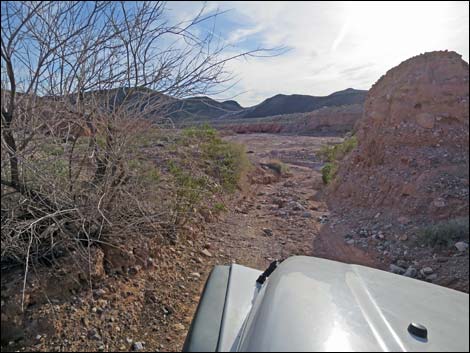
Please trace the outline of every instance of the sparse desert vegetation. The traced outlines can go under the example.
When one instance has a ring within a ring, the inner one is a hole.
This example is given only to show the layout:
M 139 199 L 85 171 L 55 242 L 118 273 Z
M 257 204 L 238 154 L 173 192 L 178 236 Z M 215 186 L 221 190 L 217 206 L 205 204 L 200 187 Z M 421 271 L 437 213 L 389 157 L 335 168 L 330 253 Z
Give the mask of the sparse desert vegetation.
M 217 31 L 217 23 L 231 12 L 221 10 L 226 4 L 197 3 L 69 1 L 2 1 L 1 6 L 1 328 L 1 351 L 180 351 L 206 279 L 215 265 L 239 264 L 264 271 L 274 261 L 299 254 L 372 267 L 461 291 L 469 292 L 469 66 L 459 53 L 445 50 L 420 54 L 401 63 L 385 62 L 393 68 L 380 77 L 376 75 L 383 60 L 373 56 L 363 63 L 365 52 L 332 62 L 316 63 L 322 58 L 335 59 L 312 47 L 284 58 L 301 62 L 275 62 L 300 40 L 287 36 L 302 20 L 261 42 L 264 26 L 231 28 L 249 12 Z M 241 80 L 267 79 L 239 94 L 235 92 L 237 69 L 242 70 Z M 345 84 L 370 82 L 365 86 L 324 93 L 340 75 Z M 346 43 L 341 33 L 337 39 L 323 36 L 334 54 Z M 297 83 L 300 91 L 310 90 L 312 80 L 327 86 L 299 95 L 289 86 Z M 292 44 L 266 49 L 264 43 L 278 43 L 277 38 L 293 38 Z M 307 2 L 292 4 L 285 2 L 283 16 L 299 6 L 307 6 Z M 280 79 L 260 72 L 273 63 Z M 250 8 L 251 2 L 232 5 Z M 271 86 L 286 91 L 272 93 Z
M 453 219 L 425 227 L 420 232 L 419 242 L 424 243 L 432 247 L 445 247 L 449 248 L 459 241 L 469 241 L 469 217 L 461 217 L 459 218 Z
M 326 161 L 325 165 L 322 168 L 322 179 L 324 184 L 328 184 L 332 182 L 336 175 L 338 168 L 338 163 L 349 153 L 355 148 L 357 147 L 357 139 L 354 135 L 347 138 L 341 143 L 330 146 L 325 146 L 319 151 L 319 156 Z

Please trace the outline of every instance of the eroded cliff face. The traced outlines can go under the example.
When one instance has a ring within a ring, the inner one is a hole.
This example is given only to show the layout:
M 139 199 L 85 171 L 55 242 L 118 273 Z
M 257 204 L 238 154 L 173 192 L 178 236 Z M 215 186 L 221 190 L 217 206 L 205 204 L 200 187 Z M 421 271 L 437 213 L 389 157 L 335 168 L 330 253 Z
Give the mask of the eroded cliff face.
M 330 201 L 352 206 L 386 207 L 408 217 L 415 215 L 435 221 L 468 214 L 469 175 L 469 65 L 456 52 L 439 51 L 423 54 L 412 58 L 391 69 L 373 85 L 366 99 L 363 118 L 356 124 L 359 147 L 343 161 L 338 173 L 338 177 L 330 193 Z

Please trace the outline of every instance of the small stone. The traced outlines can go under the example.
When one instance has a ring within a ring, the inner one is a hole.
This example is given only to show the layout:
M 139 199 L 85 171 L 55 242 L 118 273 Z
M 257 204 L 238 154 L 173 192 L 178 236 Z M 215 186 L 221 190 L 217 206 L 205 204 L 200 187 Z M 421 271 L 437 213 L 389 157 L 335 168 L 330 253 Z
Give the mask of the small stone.
M 207 257 L 212 257 L 212 254 L 206 249 L 205 249 L 201 251 L 201 254 Z
M 305 218 L 312 218 L 312 214 L 310 212 L 306 211 L 304 213 L 303 211 L 302 217 Z
M 134 266 L 130 267 L 128 273 L 131 275 L 135 275 L 140 271 L 142 267 L 139 265 Z
M 262 230 L 265 235 L 268 236 L 273 236 L 273 232 L 272 229 L 268 228 L 263 228 Z
M 397 261 L 397 265 L 400 267 L 405 268 L 407 267 L 407 262 L 404 260 L 401 259 Z
M 442 208 L 446 207 L 446 203 L 444 199 L 442 198 L 438 198 L 433 201 L 433 205 L 437 208 Z
M 95 294 L 97 297 L 101 297 L 106 294 L 106 291 L 104 289 L 100 288 L 101 289 L 97 289 L 95 292 Z
M 426 276 L 426 281 L 431 282 L 432 282 L 436 281 L 438 277 L 437 274 L 432 274 L 428 276 Z
M 430 267 L 426 267 L 421 270 L 421 271 L 424 276 L 427 276 L 433 274 L 434 270 Z
M 140 351 L 144 349 L 143 344 L 142 342 L 134 342 L 132 345 L 132 350 L 135 351 Z
M 405 269 L 396 265 L 392 264 L 390 266 L 390 272 L 394 273 L 395 274 L 399 274 L 401 275 L 405 273 L 406 271 Z
M 191 273 L 190 276 L 196 278 L 196 279 L 200 279 L 201 277 L 202 276 L 198 273 L 194 272 L 195 273 Z
M 412 278 L 415 278 L 417 275 L 417 269 L 413 267 L 410 266 L 406 271 L 404 274 L 404 276 Z
M 95 329 L 91 329 L 88 333 L 88 338 L 92 339 L 93 340 L 101 341 L 101 337 Z
M 328 215 L 323 215 L 319 217 L 318 216 L 317 221 L 320 222 L 322 224 L 324 224 L 328 222 L 329 220 Z
M 403 234 L 399 236 L 398 239 L 398 240 L 402 241 L 406 241 L 408 240 L 408 236 L 405 234 Z
M 298 202 L 293 202 L 292 205 L 292 209 L 295 211 L 301 211 L 305 209 L 302 204 L 301 204 Z
M 185 326 L 183 324 L 179 323 L 178 323 L 173 326 L 176 331 L 183 331 L 185 330 Z
M 457 242 L 455 245 L 456 249 L 460 252 L 463 252 L 467 250 L 469 246 L 468 244 L 462 241 L 461 242 Z

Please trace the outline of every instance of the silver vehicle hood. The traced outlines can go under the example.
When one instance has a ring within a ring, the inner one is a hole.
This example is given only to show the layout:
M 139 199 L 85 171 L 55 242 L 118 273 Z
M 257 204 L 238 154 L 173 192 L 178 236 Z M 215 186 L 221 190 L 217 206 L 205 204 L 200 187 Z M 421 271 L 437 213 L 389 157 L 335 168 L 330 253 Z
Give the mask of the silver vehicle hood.
M 220 351 L 469 351 L 469 298 L 467 294 L 379 270 L 310 257 L 293 257 L 283 262 L 261 288 L 254 283 L 259 272 L 239 266 L 232 266 L 218 347 Z M 407 329 L 410 323 L 420 323 L 428 329 L 428 340 L 411 335 Z

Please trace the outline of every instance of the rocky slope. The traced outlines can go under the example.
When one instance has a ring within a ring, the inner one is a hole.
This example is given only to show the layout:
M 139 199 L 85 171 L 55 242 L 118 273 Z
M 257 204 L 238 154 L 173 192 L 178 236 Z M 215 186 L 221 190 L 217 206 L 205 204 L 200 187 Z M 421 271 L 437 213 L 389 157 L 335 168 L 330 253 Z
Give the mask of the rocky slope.
M 370 91 L 365 103 L 365 114 L 357 126 L 359 146 L 339 171 L 340 183 L 334 194 L 352 204 L 367 204 L 379 207 L 393 207 L 402 215 L 410 217 L 420 215 L 438 219 L 445 219 L 455 216 L 468 214 L 469 112 L 469 78 L 468 63 L 464 62 L 458 54 L 450 52 L 434 52 L 412 58 L 392 69 L 375 84 Z
M 366 229 L 358 230 L 359 238 L 366 238 L 374 232 L 379 240 L 378 249 L 395 262 L 408 265 L 418 258 L 422 260 L 437 258 L 436 249 L 425 250 L 419 235 L 424 227 L 468 216 L 469 208 L 469 65 L 455 52 L 440 51 L 423 54 L 409 59 L 389 71 L 373 85 L 366 99 L 363 118 L 356 124 L 359 147 L 343 160 L 328 196 L 330 207 L 348 218 L 363 219 L 362 224 L 373 228 L 371 233 Z M 445 256 L 463 256 L 464 271 L 457 270 L 449 274 L 451 280 L 461 283 L 454 287 L 468 291 L 468 251 L 452 248 Z M 438 264 L 442 269 L 446 273 L 446 265 Z M 356 242 L 352 236 L 345 241 Z M 394 245 L 396 239 L 401 241 Z M 358 228 L 362 225 L 355 222 Z

